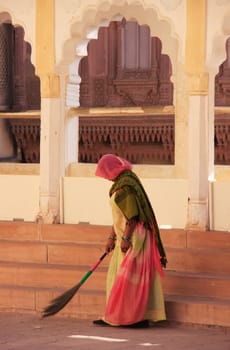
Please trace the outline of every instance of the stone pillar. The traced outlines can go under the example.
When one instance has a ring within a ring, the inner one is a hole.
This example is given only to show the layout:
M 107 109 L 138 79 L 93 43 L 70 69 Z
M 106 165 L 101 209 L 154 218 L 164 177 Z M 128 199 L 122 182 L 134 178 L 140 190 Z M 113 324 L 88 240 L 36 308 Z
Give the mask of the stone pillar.
M 54 0 L 36 0 L 36 74 L 39 75 L 41 82 L 41 125 L 40 148 L 40 191 L 38 220 L 45 223 L 56 223 L 60 221 L 59 204 L 59 188 L 60 178 L 62 171 L 60 164 L 61 154 L 60 149 L 61 141 L 60 132 L 62 125 L 60 90 L 59 76 L 55 75 L 54 62 L 54 25 Z
M 188 79 L 188 93 L 189 113 L 188 117 L 189 137 L 189 158 L 188 162 L 189 166 L 189 188 L 188 209 L 187 228 L 197 230 L 207 230 L 209 225 L 208 214 L 208 170 L 209 166 L 208 161 L 208 74 L 204 71 L 205 55 L 205 41 L 206 19 L 206 0 L 201 0 L 197 1 L 191 0 L 187 0 L 187 22 L 186 45 L 186 71 Z

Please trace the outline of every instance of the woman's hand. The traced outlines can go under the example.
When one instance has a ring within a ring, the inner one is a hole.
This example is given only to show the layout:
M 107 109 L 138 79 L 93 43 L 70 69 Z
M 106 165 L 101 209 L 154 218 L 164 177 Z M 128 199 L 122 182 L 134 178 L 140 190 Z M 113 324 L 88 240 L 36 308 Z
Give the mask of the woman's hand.
M 122 239 L 120 247 L 122 252 L 125 253 L 126 253 L 131 246 L 131 241 L 129 240 L 130 241 L 126 241 Z
M 105 249 L 106 253 L 110 253 L 115 247 L 115 241 L 111 239 L 108 239 L 107 243 L 105 247 Z
M 105 247 L 105 249 L 106 253 L 110 253 L 115 247 L 116 238 L 116 234 L 114 230 L 113 225 L 112 228 L 110 236 L 108 238 L 107 243 Z

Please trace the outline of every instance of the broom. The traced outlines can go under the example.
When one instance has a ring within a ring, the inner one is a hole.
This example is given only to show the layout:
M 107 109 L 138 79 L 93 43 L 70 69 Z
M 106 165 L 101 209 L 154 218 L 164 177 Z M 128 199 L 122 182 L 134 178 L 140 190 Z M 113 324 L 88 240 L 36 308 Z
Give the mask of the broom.
M 52 300 L 50 305 L 49 305 L 43 310 L 42 317 L 43 318 L 56 314 L 66 306 L 74 296 L 82 285 L 88 278 L 92 273 L 98 266 L 105 257 L 108 254 L 105 252 L 99 259 L 82 278 L 79 283 L 75 285 L 70 289 L 65 292 L 53 300 Z

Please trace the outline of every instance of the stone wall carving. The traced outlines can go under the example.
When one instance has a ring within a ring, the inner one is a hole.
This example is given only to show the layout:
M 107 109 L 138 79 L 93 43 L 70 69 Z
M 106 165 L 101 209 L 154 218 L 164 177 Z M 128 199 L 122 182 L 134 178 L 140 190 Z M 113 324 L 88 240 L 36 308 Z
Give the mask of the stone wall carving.
M 79 125 L 79 162 L 96 163 L 104 153 L 114 153 L 127 159 L 134 164 L 174 164 L 174 114 L 163 116 L 159 115 L 122 117 L 88 117 L 80 118 Z
M 222 165 L 230 165 L 230 113 L 228 114 L 219 114 L 215 116 L 215 164 Z
M 17 147 L 17 156 L 19 162 L 28 163 L 40 163 L 40 119 L 9 119 L 11 131 L 15 139 Z
M 128 159 L 135 164 L 174 164 L 174 117 L 172 114 L 164 116 L 156 115 L 152 116 L 112 117 L 84 117 L 79 119 L 79 162 L 96 163 L 102 154 L 109 152 L 116 153 Z M 11 129 L 16 141 L 18 156 L 18 161 L 22 161 L 30 163 L 39 163 L 40 157 L 40 119 L 12 119 L 8 119 Z M 215 164 L 224 165 L 230 165 L 230 114 L 218 114 L 215 118 L 215 132 L 214 136 L 215 144 Z

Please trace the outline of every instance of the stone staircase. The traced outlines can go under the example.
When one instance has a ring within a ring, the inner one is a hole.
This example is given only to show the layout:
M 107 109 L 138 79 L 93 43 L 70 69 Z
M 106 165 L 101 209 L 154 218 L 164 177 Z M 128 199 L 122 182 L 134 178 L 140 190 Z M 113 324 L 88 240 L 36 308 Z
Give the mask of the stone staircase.
M 40 315 L 44 307 L 48 305 L 52 299 L 77 283 L 104 252 L 104 246 L 110 227 L 80 224 L 76 225 L 51 225 L 17 222 L 0 222 L 0 311 L 27 312 L 32 312 Z M 161 230 L 161 236 L 167 253 L 168 263 L 163 282 L 167 316 L 168 320 L 186 323 L 230 327 L 230 233 L 222 232 L 203 232 L 180 230 Z M 107 268 L 110 257 L 108 255 L 80 289 L 68 305 L 54 317 L 60 316 L 87 319 L 94 319 L 102 316 L 105 304 L 105 281 Z

